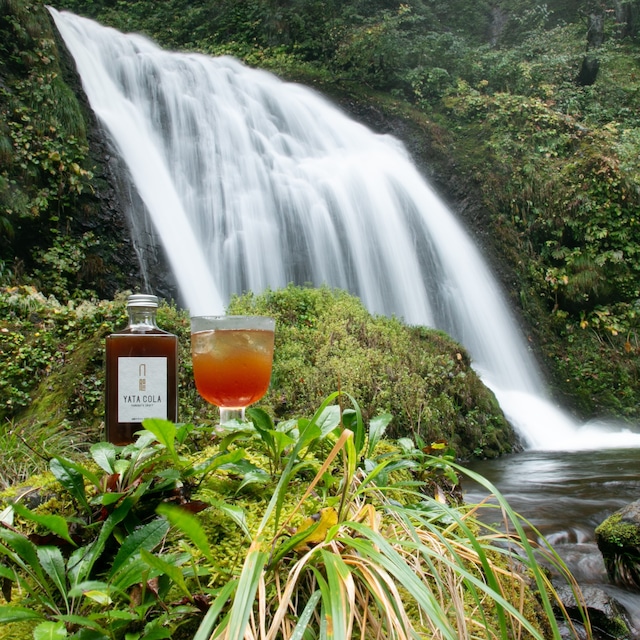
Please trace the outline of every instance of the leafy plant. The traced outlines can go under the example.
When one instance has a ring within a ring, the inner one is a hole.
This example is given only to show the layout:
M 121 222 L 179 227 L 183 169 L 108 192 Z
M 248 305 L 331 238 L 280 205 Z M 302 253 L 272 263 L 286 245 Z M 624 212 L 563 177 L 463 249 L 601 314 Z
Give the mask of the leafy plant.
M 545 616 L 549 616 L 554 637 L 561 637 L 554 619 L 548 590 L 553 590 L 516 515 L 499 499 L 519 535 L 507 537 L 510 547 L 500 546 L 498 533 L 478 534 L 479 523 L 472 517 L 472 511 L 459 511 L 421 493 L 417 483 L 413 491 L 415 499 L 400 503 L 387 497 L 388 487 L 377 487 L 374 481 L 391 458 L 367 472 L 358 462 L 362 449 L 357 447 L 354 433 L 340 424 L 332 434 L 334 447 L 292 511 L 281 522 L 282 504 L 289 485 L 296 458 L 291 455 L 252 541 L 239 577 L 214 603 L 195 636 L 195 640 L 218 636 L 229 639 L 316 636 L 329 638 L 374 637 L 411 638 L 422 634 L 450 639 L 473 636 L 479 626 L 492 638 L 527 632 L 534 638 L 545 638 L 547 630 L 536 626 L 518 606 L 526 589 L 524 578 L 504 569 L 505 563 L 523 555 L 540 591 Z M 296 516 L 333 461 L 341 457 L 343 474 L 336 494 L 311 522 L 305 520 L 292 535 L 286 535 L 288 523 Z M 313 436 L 316 417 L 302 430 L 295 450 L 301 451 Z M 231 597 L 231 605 L 226 610 L 222 599 Z M 373 440 L 379 436 L 379 425 L 372 430 Z M 552 560 L 562 568 L 562 562 L 554 555 Z M 274 534 L 270 525 L 275 513 Z
M 274 425 L 257 410 L 247 414 L 258 419 L 251 436 L 243 424 L 229 425 L 206 455 L 187 455 L 192 426 L 150 419 L 134 444 L 121 447 L 99 442 L 91 449 L 92 465 L 56 458 L 51 461 L 51 473 L 73 499 L 78 515 L 64 517 L 46 510 L 45 505 L 31 511 L 16 501 L 0 514 L 0 577 L 5 597 L 18 585 L 23 593 L 19 600 L 0 607 L 0 622 L 32 622 L 36 640 L 46 636 L 80 640 L 104 638 L 183 638 L 202 640 L 212 637 L 301 638 L 311 633 L 329 638 L 379 637 L 407 638 L 426 633 L 443 638 L 470 637 L 480 625 L 490 637 L 523 631 L 543 639 L 542 620 L 560 637 L 552 609 L 553 590 L 535 556 L 539 550 L 526 539 L 522 523 L 500 496 L 499 503 L 516 534 L 485 531 L 470 507 L 450 504 L 439 494 L 432 495 L 426 479 L 444 473 L 453 482 L 464 470 L 453 462 L 445 445 L 437 442 L 430 448 L 389 441 L 383 436 L 391 416 L 381 416 L 365 427 L 359 407 L 352 398 L 350 410 L 333 403 L 349 399 L 338 391 L 325 400 L 311 419 L 297 419 L 285 447 L 273 446 Z M 256 519 L 224 498 L 232 488 L 220 491 L 223 478 L 233 475 L 235 487 L 251 488 L 241 476 L 254 470 L 241 464 L 254 448 L 262 451 L 268 466 L 279 471 L 260 490 L 272 496 Z M 221 511 L 238 525 L 244 562 L 237 570 L 221 566 L 205 525 L 207 509 Z M 526 579 L 510 564 L 517 561 L 530 569 L 543 607 L 537 615 L 523 606 L 533 602 Z M 558 557 L 547 551 L 550 560 L 567 573 Z M 309 504 L 317 504 L 318 515 L 306 513 Z M 339 478 L 337 483 L 326 483 L 327 474 Z

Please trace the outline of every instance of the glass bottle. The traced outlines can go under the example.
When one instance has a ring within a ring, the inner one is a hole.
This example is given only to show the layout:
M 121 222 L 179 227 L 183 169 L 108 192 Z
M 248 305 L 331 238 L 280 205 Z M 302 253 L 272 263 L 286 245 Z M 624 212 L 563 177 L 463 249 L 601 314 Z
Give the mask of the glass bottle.
M 142 429 L 142 421 L 147 418 L 162 418 L 177 422 L 178 395 L 177 390 L 178 340 L 176 336 L 159 328 L 156 322 L 158 299 L 155 295 L 135 294 L 128 297 L 127 310 L 130 321 L 125 329 L 106 337 L 106 377 L 105 432 L 106 440 L 119 446 L 133 442 L 135 432 Z

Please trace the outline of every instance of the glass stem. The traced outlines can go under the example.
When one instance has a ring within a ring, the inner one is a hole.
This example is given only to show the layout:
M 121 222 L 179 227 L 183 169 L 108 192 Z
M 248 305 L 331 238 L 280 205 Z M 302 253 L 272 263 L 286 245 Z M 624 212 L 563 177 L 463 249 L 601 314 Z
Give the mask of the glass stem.
M 220 424 L 224 424 L 228 422 L 233 420 L 241 422 L 245 420 L 245 407 L 241 408 L 220 408 Z

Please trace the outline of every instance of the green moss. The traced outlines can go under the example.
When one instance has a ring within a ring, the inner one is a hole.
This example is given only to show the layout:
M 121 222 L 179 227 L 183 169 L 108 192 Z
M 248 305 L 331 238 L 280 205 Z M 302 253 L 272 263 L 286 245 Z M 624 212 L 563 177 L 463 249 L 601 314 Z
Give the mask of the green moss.
M 491 456 L 509 451 L 513 445 L 513 435 L 494 397 L 471 368 L 469 356 L 463 348 L 441 332 L 420 327 L 409 327 L 396 318 L 371 316 L 358 299 L 344 292 L 327 288 L 311 289 L 290 286 L 285 289 L 267 292 L 259 296 L 248 295 L 234 300 L 229 305 L 229 312 L 270 314 L 277 319 L 276 344 L 271 390 L 260 403 L 279 419 L 309 413 L 326 397 L 328 389 L 340 389 L 356 398 L 366 420 L 383 411 L 394 415 L 389 434 L 393 436 L 408 435 L 428 442 L 443 439 L 449 441 L 461 457 L 477 454 Z
M 11 623 L 0 625 L 0 640 L 33 640 L 33 631 L 37 624 L 33 622 L 19 622 Z
M 640 527 L 636 524 L 622 521 L 622 515 L 617 513 L 608 518 L 595 529 L 595 532 L 600 548 L 604 545 L 608 548 L 613 549 L 633 548 L 640 549 Z
M 391 436 L 407 436 L 427 442 L 443 439 L 450 443 L 461 457 L 476 455 L 491 457 L 511 450 L 515 438 L 493 394 L 486 388 L 471 367 L 467 352 L 442 332 L 404 325 L 399 319 L 371 316 L 358 299 L 342 291 L 293 287 L 238 298 L 230 303 L 230 312 L 270 314 L 277 318 L 276 345 L 271 387 L 259 405 L 280 420 L 313 413 L 328 394 L 339 389 L 351 395 L 361 407 L 365 421 L 382 412 L 395 416 L 388 430 Z M 126 294 L 111 301 L 63 305 L 29 287 L 0 290 L 0 307 L 7 318 L 4 332 L 0 333 L 0 347 L 7 361 L 0 374 L 0 414 L 5 420 L 0 429 L 0 442 L 11 452 L 15 478 L 24 477 L 24 467 L 36 470 L 39 455 L 45 458 L 60 453 L 72 456 L 102 438 L 104 407 L 104 337 L 126 324 Z M 201 399 L 194 386 L 190 352 L 190 324 L 187 312 L 163 303 L 158 312 L 158 325 L 179 337 L 179 420 L 203 425 L 216 420 L 217 410 Z

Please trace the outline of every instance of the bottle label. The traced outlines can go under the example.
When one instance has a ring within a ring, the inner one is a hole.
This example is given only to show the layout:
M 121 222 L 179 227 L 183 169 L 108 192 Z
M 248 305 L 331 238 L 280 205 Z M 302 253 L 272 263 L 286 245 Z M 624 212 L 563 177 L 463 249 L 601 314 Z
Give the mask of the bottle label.
M 158 418 L 167 419 L 168 411 L 167 357 L 118 357 L 118 422 L 123 423 L 141 422 L 147 418 Z

